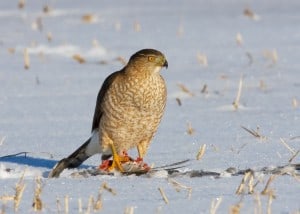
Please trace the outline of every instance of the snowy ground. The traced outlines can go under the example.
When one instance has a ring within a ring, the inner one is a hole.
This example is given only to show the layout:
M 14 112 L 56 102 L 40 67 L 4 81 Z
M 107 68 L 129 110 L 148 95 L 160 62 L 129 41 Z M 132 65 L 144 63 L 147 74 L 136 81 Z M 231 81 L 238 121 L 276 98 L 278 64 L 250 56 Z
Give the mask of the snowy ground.
M 0 157 L 28 151 L 26 159 L 24 155 L 0 158 L 0 197 L 4 214 L 13 212 L 13 202 L 4 200 L 6 196 L 15 195 L 14 187 L 24 172 L 26 185 L 19 209 L 21 213 L 31 213 L 36 177 L 42 177 L 42 189 L 41 196 L 44 213 L 64 212 L 65 197 L 68 197 L 70 213 L 80 212 L 78 200 L 82 200 L 82 210 L 87 211 L 89 196 L 97 197 L 99 189 L 104 182 L 115 191 L 116 195 L 102 189 L 102 213 L 122 213 L 129 207 L 136 213 L 211 213 L 211 203 L 219 199 L 218 213 L 227 213 L 232 206 L 239 204 L 242 213 L 259 213 L 259 201 L 264 214 L 268 208 L 274 213 L 300 213 L 299 199 L 300 195 L 299 176 L 277 176 L 267 190 L 273 190 L 276 197 L 268 206 L 269 196 L 259 194 L 264 188 L 270 175 L 260 175 L 253 180 L 259 184 L 254 189 L 254 194 L 236 195 L 235 192 L 244 176 L 224 177 L 217 179 L 211 177 L 191 178 L 183 176 L 173 179 L 193 189 L 189 198 L 185 188 L 178 192 L 166 178 L 96 176 L 87 178 L 72 178 L 71 173 L 99 164 L 99 156 L 90 158 L 81 169 L 67 170 L 57 179 L 47 179 L 47 175 L 56 162 L 71 153 L 89 136 L 96 97 L 102 82 L 107 75 L 123 66 L 118 57 L 126 60 L 135 52 L 143 48 L 155 48 L 165 53 L 169 63 L 169 70 L 162 70 L 168 86 L 168 103 L 164 118 L 145 160 L 158 166 L 189 158 L 194 160 L 201 145 L 206 144 L 207 148 L 202 160 L 190 162 L 186 170 L 191 169 L 221 172 L 230 167 L 241 169 L 256 169 L 287 164 L 292 155 L 300 149 L 300 96 L 300 63 L 299 59 L 300 45 L 300 2 L 296 0 L 284 1 L 277 0 L 251 1 L 230 0 L 222 1 L 137 1 L 83 1 L 75 0 L 57 1 L 53 0 L 47 1 L 50 11 L 46 13 L 42 10 L 46 6 L 44 1 L 26 1 L 24 9 L 18 9 L 18 1 L 0 1 L 0 59 Z M 243 77 L 242 91 L 238 110 L 234 110 L 232 103 L 235 99 L 241 77 Z M 23 52 L 26 47 L 30 57 L 30 68 L 25 71 Z M 240 127 L 256 130 L 259 126 L 260 140 Z M 81 64 L 71 58 L 75 53 L 85 58 L 85 63 Z M 159 191 L 159 187 L 163 189 L 169 201 L 165 203 Z M 195 130 L 192 135 L 187 134 L 188 124 Z M 183 84 L 191 93 L 184 92 L 177 84 Z M 293 150 L 292 152 L 280 142 L 285 141 Z M 300 163 L 299 154 L 291 162 Z M 207 66 L 199 58 L 207 57 Z M 180 99 L 182 106 L 177 105 L 176 98 Z M 248 15 L 243 15 L 248 7 Z M 205 84 L 208 88 L 202 93 Z

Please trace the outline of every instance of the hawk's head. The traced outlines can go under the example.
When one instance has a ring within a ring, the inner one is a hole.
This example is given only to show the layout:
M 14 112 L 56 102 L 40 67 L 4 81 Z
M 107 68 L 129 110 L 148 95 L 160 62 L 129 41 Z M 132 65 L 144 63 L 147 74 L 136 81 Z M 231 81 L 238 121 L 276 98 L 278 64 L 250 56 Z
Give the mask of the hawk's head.
M 160 51 L 153 49 L 143 49 L 139 51 L 132 55 L 128 63 L 128 66 L 132 66 L 137 67 L 140 69 L 150 71 L 156 72 L 160 71 L 162 67 L 168 67 L 168 63 L 165 57 Z

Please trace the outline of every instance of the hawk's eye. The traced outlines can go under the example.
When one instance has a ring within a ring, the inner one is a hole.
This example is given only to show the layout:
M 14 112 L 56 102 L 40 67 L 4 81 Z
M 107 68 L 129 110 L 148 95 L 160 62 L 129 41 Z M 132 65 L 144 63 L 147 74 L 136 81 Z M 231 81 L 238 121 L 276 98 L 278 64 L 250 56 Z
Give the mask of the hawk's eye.
M 148 59 L 148 61 L 153 62 L 155 59 L 155 57 L 153 56 L 149 56 Z

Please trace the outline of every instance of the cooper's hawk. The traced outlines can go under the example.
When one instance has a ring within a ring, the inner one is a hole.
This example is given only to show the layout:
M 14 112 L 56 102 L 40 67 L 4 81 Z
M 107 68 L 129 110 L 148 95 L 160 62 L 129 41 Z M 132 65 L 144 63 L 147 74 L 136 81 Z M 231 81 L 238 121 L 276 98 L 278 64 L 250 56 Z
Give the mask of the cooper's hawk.
M 168 63 L 164 55 L 159 51 L 152 49 L 143 49 L 132 55 L 127 65 L 121 70 L 113 73 L 106 78 L 98 94 L 92 127 L 92 135 L 87 141 L 68 157 L 59 161 L 49 175 L 49 177 L 58 177 L 65 168 L 73 168 L 77 167 L 84 161 L 96 153 L 102 153 L 102 163 L 100 167 L 105 170 L 110 170 L 114 167 L 122 171 L 121 161 L 134 161 L 126 154 L 127 150 L 136 147 L 138 151 L 138 161 L 142 160 L 157 129 L 162 117 L 166 103 L 166 86 L 164 80 L 160 74 L 162 67 L 168 67 Z M 113 155 L 113 161 L 109 160 Z

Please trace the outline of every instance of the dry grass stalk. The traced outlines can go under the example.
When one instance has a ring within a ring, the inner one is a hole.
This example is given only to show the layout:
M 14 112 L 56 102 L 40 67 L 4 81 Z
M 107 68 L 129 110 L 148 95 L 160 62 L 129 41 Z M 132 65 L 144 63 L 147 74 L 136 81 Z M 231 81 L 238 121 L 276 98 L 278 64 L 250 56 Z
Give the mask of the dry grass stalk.
M 292 155 L 292 156 L 288 161 L 290 164 L 300 152 L 300 150 L 296 151 L 298 152 L 294 152 L 296 153 Z
M 205 67 L 209 66 L 208 65 L 208 63 L 207 56 L 205 54 L 201 53 L 197 53 L 196 57 L 198 62 Z
M 241 34 L 242 33 L 237 33 L 236 38 L 236 43 L 240 46 L 244 45 L 243 44 L 243 38 Z
M 40 197 L 42 190 L 42 184 L 41 179 L 42 178 L 38 177 L 36 179 L 36 184 L 34 196 L 33 203 L 34 210 L 35 212 L 37 211 L 41 211 L 43 207 L 43 205 L 42 201 Z
M 270 194 L 273 198 L 277 198 L 276 197 L 273 190 L 269 188 L 269 187 L 271 183 L 277 176 L 278 175 L 271 175 L 268 180 L 264 188 L 261 192 L 262 195 L 266 195 L 270 196 Z
M 82 208 L 82 200 L 80 197 L 78 200 L 78 212 L 81 213 L 82 213 L 83 209 Z
M 217 210 L 219 207 L 222 201 L 222 197 L 218 197 L 220 198 L 213 198 L 211 204 L 210 210 L 210 214 L 216 214 Z
M 56 198 L 56 202 L 57 210 L 58 213 L 61 213 L 61 206 L 60 199 L 58 198 Z
M 292 155 L 295 155 L 296 153 L 295 149 L 291 148 L 286 142 L 283 138 L 280 138 L 280 142 L 289 150 Z
M 277 50 L 275 49 L 271 50 L 267 50 L 263 51 L 263 55 L 266 59 L 271 60 L 271 61 L 274 66 L 277 62 L 279 57 L 278 56 Z
M 117 194 L 115 190 L 108 186 L 109 185 L 105 182 L 104 182 L 101 187 L 103 189 L 109 192 L 114 195 L 116 195 Z
M 24 50 L 24 67 L 25 69 L 29 69 L 30 65 L 30 59 L 29 55 L 28 50 L 26 47 Z
M 91 213 L 91 209 L 92 211 L 91 207 L 93 207 L 94 201 L 94 200 L 93 196 L 90 196 L 88 202 L 88 204 L 87 209 L 85 213 L 88 213 L 86 214 Z
M 179 106 L 183 105 L 182 104 L 182 103 L 180 99 L 181 98 L 176 98 L 176 101 Z
M 240 202 L 236 204 L 231 206 L 230 207 L 229 213 L 232 214 L 239 214 L 240 212 L 241 206 L 242 208 L 242 203 Z
M 238 91 L 237 94 L 236 98 L 232 104 L 234 107 L 236 111 L 239 107 L 239 104 L 242 90 L 243 82 L 243 76 L 241 76 L 239 83 Z
M 134 214 L 134 207 L 130 206 L 132 207 L 126 207 L 124 211 L 124 214 Z
M 244 194 L 246 191 L 246 184 L 247 182 L 248 189 L 248 193 L 251 194 L 254 192 L 253 180 L 254 179 L 250 177 L 253 177 L 253 173 L 251 171 L 247 171 L 249 172 L 246 172 L 242 180 L 235 193 L 239 195 L 242 194 Z
M 3 137 L 1 137 L 0 142 L 0 146 L 3 145 L 4 142 L 6 138 L 5 136 Z
M 195 131 L 192 126 L 190 122 L 188 122 L 187 125 L 187 132 L 186 130 L 187 134 L 192 135 L 196 132 Z
M 203 156 L 205 152 L 206 148 L 206 144 L 203 144 L 200 148 L 197 154 L 196 159 L 198 160 L 202 159 Z
M 48 32 L 47 34 L 47 38 L 48 42 L 51 42 L 53 40 L 53 36 L 51 32 Z
M 274 198 L 275 198 L 275 194 L 274 194 L 273 190 L 270 190 L 268 193 L 268 203 L 267 210 L 267 214 L 271 214 L 272 213 L 271 206 L 272 203 Z
M 158 189 L 165 203 L 168 204 L 169 202 L 169 201 L 164 191 L 160 186 Z
M 135 32 L 140 32 L 141 30 L 141 26 L 139 22 L 137 21 L 135 21 L 134 24 L 134 28 Z
M 298 108 L 298 102 L 296 98 L 293 98 L 292 100 L 292 104 L 293 108 Z
M 98 211 L 102 209 L 103 207 L 102 196 L 101 192 L 102 194 L 102 188 L 100 188 L 98 194 L 97 199 L 94 203 L 93 205 L 93 209 L 94 211 Z
M 260 18 L 258 15 L 253 12 L 250 8 L 246 8 L 243 13 L 243 14 L 253 20 L 258 21 Z
M 293 178 L 295 178 L 299 183 L 300 181 L 300 176 L 294 172 L 291 173 Z
M 13 201 L 15 198 L 15 196 L 11 196 L 5 195 L 4 196 L 0 196 L 0 200 L 6 203 L 8 201 Z
M 205 94 L 203 93 L 207 94 L 208 92 L 207 88 L 208 88 L 207 84 L 204 84 L 203 88 L 201 89 L 201 93 L 202 93 Z
M 253 194 L 254 192 L 254 186 L 255 188 L 253 181 L 254 183 L 254 177 L 252 172 L 248 181 L 248 192 L 249 194 Z
M 257 130 L 249 129 L 243 126 L 240 127 L 242 128 L 249 133 L 255 137 L 260 139 L 262 140 L 266 140 L 267 138 L 268 137 L 264 136 L 260 133 L 259 132 L 259 127 L 257 127 Z
M 64 205 L 64 211 L 65 213 L 69 213 L 69 197 L 67 194 L 64 199 L 64 203 L 65 207 Z
M 260 195 L 259 193 L 255 193 L 254 195 L 254 199 L 255 203 L 254 213 L 258 214 L 262 214 L 263 213 L 262 210 L 262 205 Z
M 193 188 L 182 184 L 175 180 L 170 178 L 168 178 L 168 182 L 170 182 L 174 187 L 177 192 L 179 192 L 181 188 L 182 189 L 187 190 L 188 192 L 188 196 L 189 200 L 191 197 L 192 189 Z
M 24 180 L 25 170 L 19 181 L 16 185 L 15 189 L 14 204 L 14 208 L 15 212 L 17 212 L 20 204 L 20 202 L 22 198 L 22 196 L 26 186 L 24 183 Z
M 97 17 L 95 15 L 91 14 L 86 14 L 81 17 L 83 18 L 81 18 L 84 23 L 95 23 L 97 21 Z
M 193 93 L 184 85 L 180 83 L 177 84 L 177 85 L 181 90 L 182 91 L 185 93 L 186 93 L 191 96 L 194 96 L 194 93 Z
M 23 9 L 25 6 L 25 0 L 19 0 L 18 4 L 18 8 L 21 9 Z
M 79 54 L 74 54 L 72 57 L 72 58 L 81 64 L 85 63 L 87 61 Z

